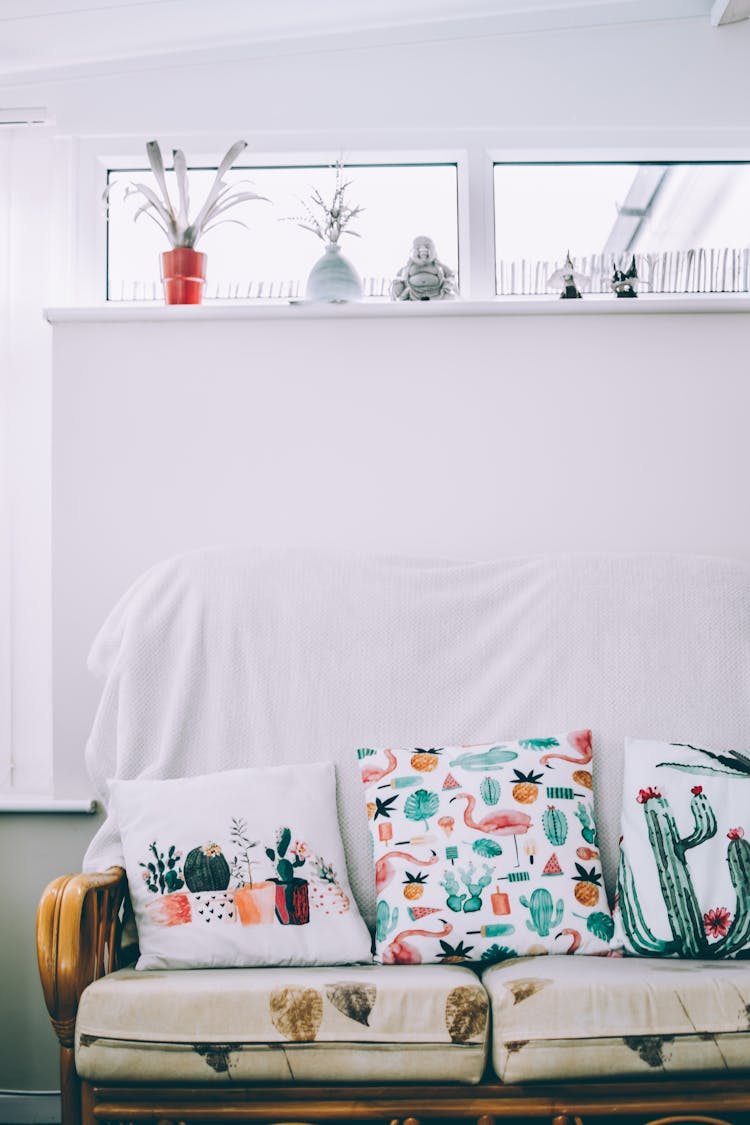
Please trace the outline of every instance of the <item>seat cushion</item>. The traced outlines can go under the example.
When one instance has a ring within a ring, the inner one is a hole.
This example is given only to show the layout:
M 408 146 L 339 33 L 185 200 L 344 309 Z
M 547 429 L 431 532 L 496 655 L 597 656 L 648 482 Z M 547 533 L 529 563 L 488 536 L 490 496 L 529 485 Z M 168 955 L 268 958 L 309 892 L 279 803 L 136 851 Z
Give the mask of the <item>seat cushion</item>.
M 750 1057 L 750 963 L 743 961 L 684 961 L 638 958 L 584 958 L 550 956 L 512 960 L 488 969 L 482 979 L 490 997 L 492 1016 L 492 1058 L 498 1078 L 508 1083 L 587 1077 L 720 1072 L 747 1070 Z
M 462 966 L 373 966 L 333 968 L 273 968 L 166 971 L 120 970 L 90 985 L 82 996 L 76 1026 L 76 1066 L 82 1078 L 99 1081 L 372 1081 L 434 1081 L 479 1082 L 484 1068 L 488 1036 L 488 999 L 474 972 Z

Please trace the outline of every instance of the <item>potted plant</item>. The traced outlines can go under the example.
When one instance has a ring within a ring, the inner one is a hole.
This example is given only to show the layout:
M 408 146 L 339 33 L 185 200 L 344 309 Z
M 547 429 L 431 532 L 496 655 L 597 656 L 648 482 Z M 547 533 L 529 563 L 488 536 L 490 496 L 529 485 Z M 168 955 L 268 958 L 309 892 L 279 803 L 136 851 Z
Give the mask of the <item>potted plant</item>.
M 190 219 L 190 200 L 186 158 L 182 149 L 173 149 L 173 164 L 177 187 L 177 203 L 173 202 L 168 189 L 162 153 L 156 139 L 146 144 L 149 163 L 161 196 L 145 183 L 135 182 L 128 186 L 124 197 L 139 193 L 145 200 L 134 214 L 135 221 L 144 213 L 157 224 L 167 237 L 172 249 L 161 254 L 161 272 L 167 304 L 201 304 L 206 274 L 206 254 L 195 249 L 196 243 L 208 231 L 223 222 L 233 222 L 246 226 L 239 220 L 225 218 L 225 212 L 244 201 L 266 198 L 250 190 L 240 190 L 240 185 L 230 186 L 222 178 L 247 146 L 247 142 L 241 140 L 234 143 L 222 159 L 211 187 L 201 208 Z
M 257 846 L 258 841 L 250 841 L 247 832 L 247 821 L 243 818 L 232 818 L 231 842 L 240 850 L 240 855 L 235 856 L 232 865 L 232 874 L 239 884 L 234 896 L 240 923 L 244 925 L 271 924 L 274 919 L 276 887 L 272 881 L 254 882 L 252 869 L 254 861 L 250 857 L 251 850 Z M 248 873 L 245 877 L 245 867 Z
M 362 282 L 354 266 L 341 254 L 339 240 L 343 234 L 361 237 L 357 232 L 347 229 L 348 225 L 363 209 L 358 206 L 350 206 L 346 200 L 346 192 L 352 181 L 342 181 L 342 165 L 340 161 L 336 165 L 336 175 L 334 191 L 330 203 L 326 202 L 319 191 L 313 192 L 309 202 L 301 201 L 306 214 L 292 218 L 301 228 L 310 231 L 325 243 L 325 253 L 311 269 L 306 286 L 306 299 L 312 301 L 339 302 L 361 299 L 363 294 Z
M 171 926 L 189 923 L 191 919 L 191 907 L 189 895 L 181 889 L 185 886 L 181 863 L 182 855 L 172 843 L 165 854 L 154 840 L 148 847 L 149 856 L 146 862 L 139 862 L 143 869 L 142 877 L 148 891 L 160 897 L 146 901 L 146 906 L 153 922 L 160 925 Z
M 308 853 L 307 845 L 297 841 L 290 850 L 291 832 L 287 826 L 277 832 L 276 848 L 266 848 L 266 855 L 276 866 L 277 877 L 270 879 L 276 885 L 275 910 L 278 920 L 284 925 L 303 925 L 309 922 L 309 902 L 307 881 L 295 875 L 295 871 L 305 864 Z

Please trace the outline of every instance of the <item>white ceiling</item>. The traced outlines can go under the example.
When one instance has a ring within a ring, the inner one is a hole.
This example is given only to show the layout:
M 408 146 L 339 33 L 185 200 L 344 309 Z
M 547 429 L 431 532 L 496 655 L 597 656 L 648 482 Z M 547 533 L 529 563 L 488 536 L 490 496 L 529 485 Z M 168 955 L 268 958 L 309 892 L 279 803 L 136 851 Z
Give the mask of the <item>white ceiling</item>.
M 707 28 L 712 8 L 726 7 L 734 18 L 750 15 L 750 0 L 29 0 L 0 0 L 0 75 L 8 79 L 31 72 L 100 66 L 108 61 L 176 60 L 183 54 L 221 49 L 254 48 L 283 49 L 284 44 L 347 38 L 356 43 L 398 39 L 433 38 L 587 26 L 621 22 L 705 18 Z

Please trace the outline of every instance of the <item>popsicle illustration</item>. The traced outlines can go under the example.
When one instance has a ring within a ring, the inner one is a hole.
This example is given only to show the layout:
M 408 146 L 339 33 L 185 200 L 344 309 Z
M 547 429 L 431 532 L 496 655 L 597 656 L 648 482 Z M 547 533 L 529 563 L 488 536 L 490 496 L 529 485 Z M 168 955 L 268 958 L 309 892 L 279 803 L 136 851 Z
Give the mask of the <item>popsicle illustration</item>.
M 380 841 L 386 843 L 390 841 L 393 835 L 393 827 L 391 821 L 382 821 L 378 827 Z
M 420 784 L 423 779 L 419 776 L 413 777 L 409 776 L 393 777 L 389 782 L 377 786 L 378 789 L 391 788 L 399 789 L 414 786 Z
M 515 932 L 515 925 L 508 923 L 500 923 L 496 924 L 491 924 L 483 925 L 479 930 L 473 931 L 467 931 L 468 934 L 477 935 L 484 937 L 495 937 L 508 935 Z
M 446 859 L 450 861 L 453 865 L 456 859 L 457 859 L 459 854 L 458 847 L 454 846 L 446 846 Z
M 506 875 L 498 877 L 501 881 L 506 879 L 510 882 L 522 882 L 530 880 L 530 875 L 528 871 L 522 870 L 520 871 L 511 871 Z
M 424 835 L 417 835 L 405 840 L 395 842 L 397 846 L 409 845 L 414 846 L 431 845 L 436 842 L 437 837 L 431 834 Z
M 500 891 L 499 886 L 496 886 L 495 891 L 491 896 L 491 902 L 493 914 L 500 916 L 511 913 L 509 897 L 506 893 Z

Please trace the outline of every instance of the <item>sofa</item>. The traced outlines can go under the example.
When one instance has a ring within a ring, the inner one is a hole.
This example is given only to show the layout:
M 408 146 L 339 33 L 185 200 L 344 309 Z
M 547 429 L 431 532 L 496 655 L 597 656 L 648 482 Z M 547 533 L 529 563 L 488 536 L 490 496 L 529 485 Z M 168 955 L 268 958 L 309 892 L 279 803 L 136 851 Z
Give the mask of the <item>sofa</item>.
M 337 771 L 338 815 L 351 888 L 366 924 L 376 929 L 373 853 L 354 753 L 358 746 L 464 746 L 588 724 L 593 734 L 598 842 L 609 904 L 616 893 L 625 738 L 636 735 L 727 750 L 747 745 L 750 728 L 750 568 L 740 560 L 662 555 L 576 555 L 506 558 L 482 562 L 331 555 L 316 552 L 213 549 L 169 559 L 139 578 L 111 612 L 93 646 L 89 666 L 103 688 L 86 751 L 88 770 L 105 804 L 111 779 L 179 778 L 251 765 L 332 761 Z M 745 952 L 731 957 L 576 956 L 576 931 L 550 932 L 550 947 L 483 967 L 467 952 L 435 964 L 332 964 L 140 970 L 118 825 L 111 807 L 77 874 L 61 876 L 44 890 L 37 914 L 37 949 L 44 996 L 60 1046 L 63 1122 L 237 1120 L 286 1123 L 357 1120 L 491 1122 L 505 1118 L 540 1118 L 560 1124 L 603 1117 L 735 1119 L 750 1110 L 750 963 Z

